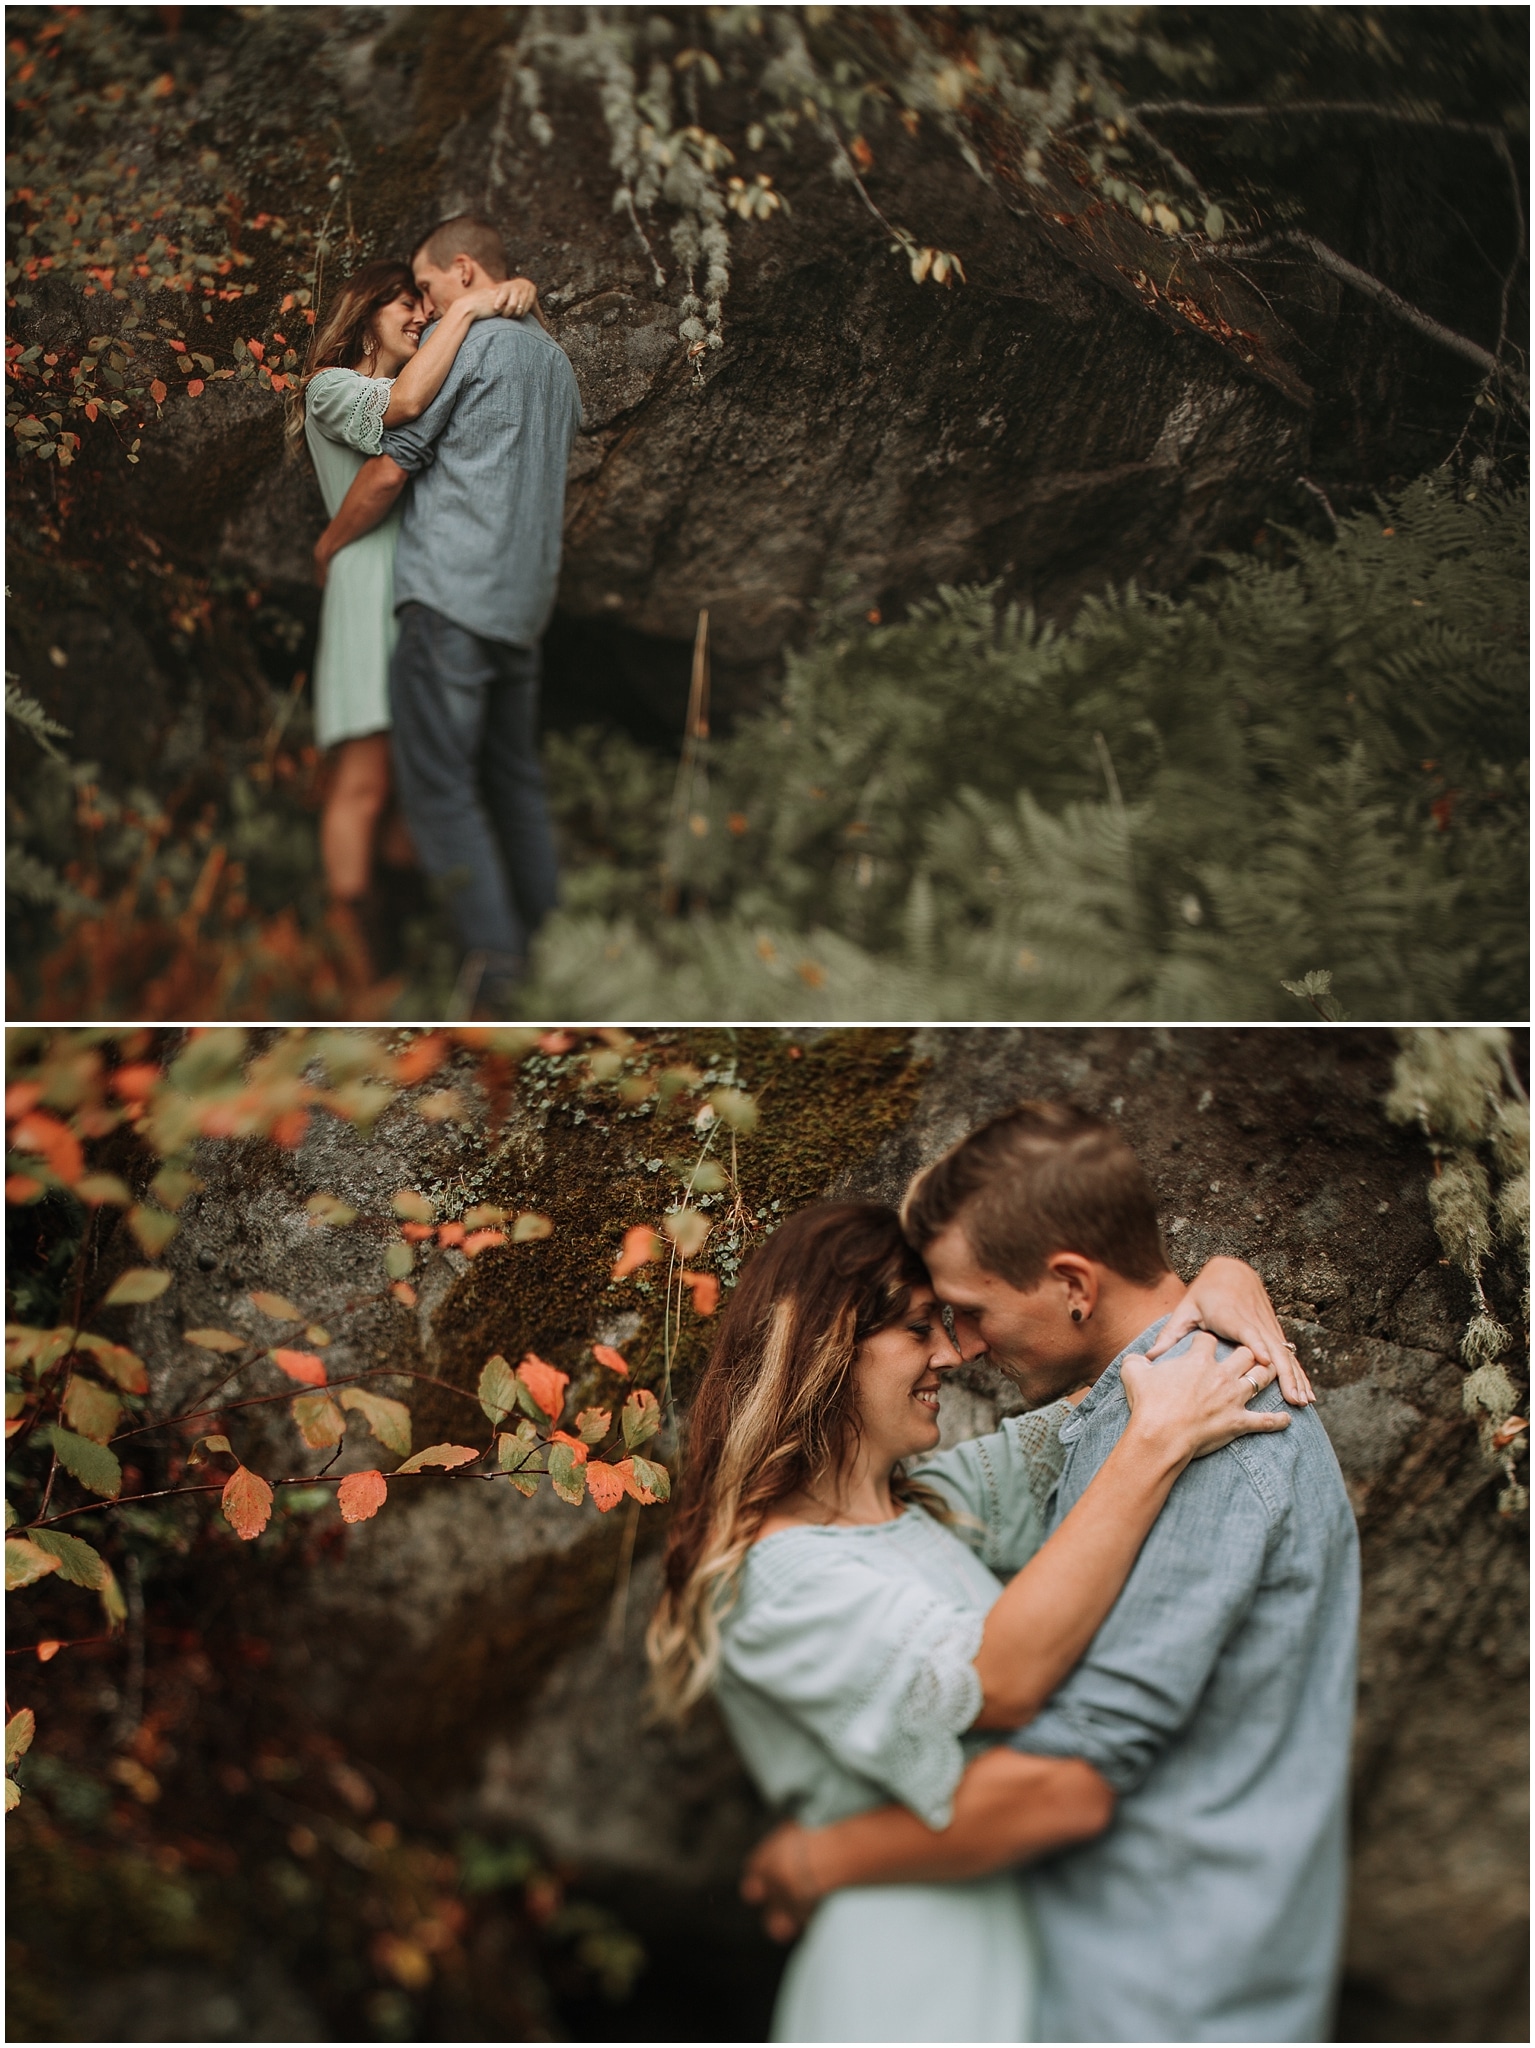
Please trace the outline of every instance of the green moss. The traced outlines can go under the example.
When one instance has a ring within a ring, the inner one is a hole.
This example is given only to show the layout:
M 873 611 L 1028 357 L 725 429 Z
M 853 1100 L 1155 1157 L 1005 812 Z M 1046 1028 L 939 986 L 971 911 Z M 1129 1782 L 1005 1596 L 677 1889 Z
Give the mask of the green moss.
M 791 1033 L 706 1031 L 643 1034 L 613 1083 L 584 1082 L 585 1060 L 530 1059 L 499 1152 L 475 1178 L 475 1197 L 548 1215 L 554 1227 L 547 1240 L 483 1253 L 456 1283 L 433 1317 L 434 1374 L 458 1387 L 472 1388 L 487 1357 L 499 1352 L 514 1362 L 530 1349 L 572 1375 L 576 1396 L 611 1400 L 618 1388 L 590 1357 L 591 1341 L 618 1318 L 638 1315 L 639 1331 L 622 1344 L 636 1384 L 660 1388 L 666 1374 L 662 1265 L 617 1283 L 608 1276 L 626 1228 L 657 1223 L 683 1192 L 679 1175 L 704 1147 L 692 1121 L 711 1086 L 736 1083 L 758 1098 L 759 1128 L 735 1141 L 738 1203 L 727 1189 L 705 1211 L 720 1222 L 696 1263 L 730 1285 L 740 1259 L 784 1216 L 825 1194 L 913 1109 L 925 1069 L 902 1031 L 847 1031 L 813 1035 L 803 1044 Z M 673 1361 L 673 1391 L 684 1400 L 706 1357 L 712 1324 L 685 1309 Z M 620 1079 L 687 1066 L 703 1077 L 698 1088 L 626 1109 L 617 1091 Z M 446 1390 L 426 1389 L 416 1402 L 416 1440 L 427 1443 L 464 1426 L 465 1403 Z M 711 1155 L 730 1163 L 729 1135 L 722 1133 Z

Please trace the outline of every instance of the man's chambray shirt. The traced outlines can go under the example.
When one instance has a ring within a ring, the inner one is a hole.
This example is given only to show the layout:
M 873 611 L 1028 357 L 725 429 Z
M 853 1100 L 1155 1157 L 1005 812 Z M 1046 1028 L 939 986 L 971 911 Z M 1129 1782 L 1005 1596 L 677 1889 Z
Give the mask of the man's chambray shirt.
M 1355 1681 L 1359 1554 L 1353 1516 L 1336 1460 L 1315 1409 L 1291 1410 L 1286 1432 L 1251 1436 L 1189 1466 L 1178 1480 L 1120 1597 L 1081 1663 L 1033 1722 L 1008 1739 L 1020 1751 L 1087 1759 L 1118 1793 L 1116 1817 L 1103 1837 L 1036 1866 L 1031 1877 L 1045 1967 L 1038 2038 L 1048 2041 L 1317 2041 L 1328 2037 L 1344 1912 L 1347 1780 Z M 1119 1374 L 1123 1357 L 1154 1343 L 1160 1321 L 1115 1359 L 1061 1430 L 1067 1454 L 1048 1520 L 1052 1530 L 1078 1499 L 1124 1430 L 1130 1412 Z M 1282 1409 L 1278 1385 L 1269 1385 L 1253 1405 Z
M 480 636 L 518 647 L 535 646 L 552 613 L 560 564 L 566 471 L 582 409 L 573 371 L 563 351 L 534 321 L 489 317 L 471 326 L 435 400 L 416 422 L 384 432 L 382 450 L 415 479 L 405 507 L 395 560 L 395 607 L 417 601 Z

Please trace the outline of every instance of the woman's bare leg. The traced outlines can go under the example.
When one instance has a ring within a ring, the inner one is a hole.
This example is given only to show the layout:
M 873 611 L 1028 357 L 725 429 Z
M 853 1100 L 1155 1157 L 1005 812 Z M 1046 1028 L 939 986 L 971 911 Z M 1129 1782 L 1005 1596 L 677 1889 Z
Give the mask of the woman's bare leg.
M 355 906 L 367 893 L 372 877 L 376 833 L 390 790 L 389 734 L 377 733 L 342 741 L 337 753 L 333 777 L 321 819 L 321 851 L 328 889 L 333 901 Z

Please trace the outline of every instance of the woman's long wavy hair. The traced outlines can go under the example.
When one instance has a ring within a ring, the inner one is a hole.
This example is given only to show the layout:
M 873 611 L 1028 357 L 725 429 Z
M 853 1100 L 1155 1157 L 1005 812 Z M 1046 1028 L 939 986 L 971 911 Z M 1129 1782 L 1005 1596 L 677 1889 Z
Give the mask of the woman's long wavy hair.
M 854 1362 L 861 1343 L 905 1314 L 913 1289 L 929 1282 L 924 1263 L 903 1237 L 896 1214 L 881 1204 L 826 1202 L 793 1215 L 748 1261 L 722 1318 L 715 1344 L 692 1405 L 687 1431 L 687 1459 L 666 1553 L 664 1589 L 646 1636 L 654 1694 L 662 1714 L 680 1720 L 709 1688 L 719 1660 L 719 1615 L 765 1516 L 779 1501 L 834 1474 L 855 1446 L 859 1430 Z M 892 1482 L 896 1496 L 943 1512 L 934 1494 L 899 1473 Z
M 404 292 L 416 297 L 414 277 L 408 263 L 392 259 L 378 259 L 365 264 L 342 283 L 313 331 L 303 373 L 291 391 L 286 409 L 285 430 L 291 453 L 303 439 L 306 386 L 320 371 L 333 367 L 355 368 L 362 358 L 370 327 L 380 310 Z

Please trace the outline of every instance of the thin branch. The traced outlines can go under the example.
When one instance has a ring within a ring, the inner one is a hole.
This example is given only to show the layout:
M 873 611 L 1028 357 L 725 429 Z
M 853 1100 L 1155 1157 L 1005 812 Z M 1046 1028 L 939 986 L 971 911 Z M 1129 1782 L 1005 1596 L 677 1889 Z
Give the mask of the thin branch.
M 1286 229 L 1249 241 L 1216 247 L 1217 255 L 1257 256 L 1278 245 L 1290 245 L 1307 251 L 1322 267 L 1376 301 L 1419 332 L 1474 364 L 1484 375 L 1508 385 L 1522 402 L 1522 376 L 1469 337 L 1450 329 L 1417 308 L 1377 278 L 1353 264 L 1315 236 L 1303 231 Z
M 1204 205 L 1208 203 L 1208 196 L 1196 175 L 1176 154 L 1165 145 L 1131 112 L 1125 116 L 1125 123 L 1152 152 L 1168 166 L 1179 180 Z
M 1359 116 L 1399 124 L 1478 136 L 1491 140 L 1504 138 L 1504 129 L 1494 124 L 1467 122 L 1429 112 L 1390 107 L 1371 102 L 1329 101 L 1214 106 L 1187 100 L 1143 102 L 1124 110 L 1130 117 L 1183 116 L 1226 119 L 1281 120 L 1292 117 L 1331 116 Z
M 1302 475 L 1297 478 L 1298 483 L 1319 502 L 1335 534 L 1339 524 L 1336 513 L 1325 491 L 1308 477 Z

